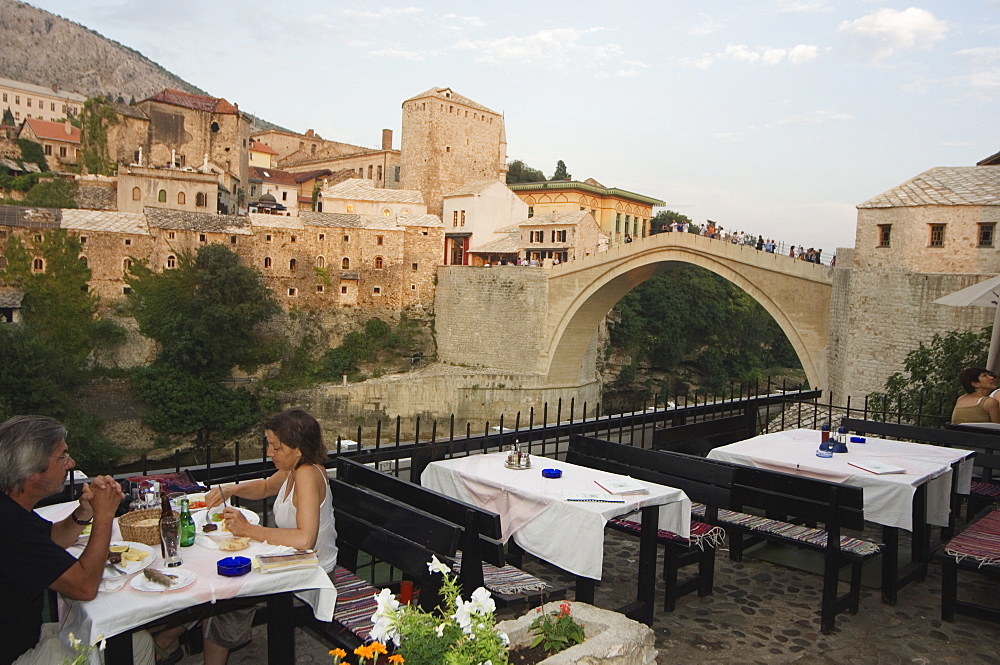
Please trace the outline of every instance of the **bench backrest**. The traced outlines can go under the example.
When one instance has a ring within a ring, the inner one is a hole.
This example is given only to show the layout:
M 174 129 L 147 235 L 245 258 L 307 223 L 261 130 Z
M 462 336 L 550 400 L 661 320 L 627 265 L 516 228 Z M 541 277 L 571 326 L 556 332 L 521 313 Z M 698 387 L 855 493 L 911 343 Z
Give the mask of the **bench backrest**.
M 347 483 L 369 489 L 462 527 L 462 536 L 459 547 L 463 552 L 463 558 L 475 553 L 476 557 L 499 567 L 505 564 L 503 550 L 500 517 L 495 513 L 399 478 L 345 458 L 338 460 L 338 479 Z
M 727 465 L 722 465 L 697 457 L 649 450 L 580 435 L 573 435 L 570 439 L 567 462 L 615 473 L 683 490 L 692 501 L 715 507 L 725 508 L 731 504 L 731 492 L 736 471 Z
M 338 538 L 338 563 L 352 570 L 357 570 L 357 553 L 364 552 L 403 571 L 406 578 L 414 581 L 421 589 L 421 605 L 429 610 L 439 602 L 438 591 L 442 580 L 441 575 L 429 573 L 427 565 L 433 555 L 451 567 L 462 531 L 458 526 L 412 507 L 367 490 L 331 478 L 330 483 L 332 492 Z
M 841 419 L 841 425 L 851 431 L 863 435 L 867 434 L 897 440 L 904 440 L 976 451 L 975 464 L 984 469 L 984 477 L 990 478 L 994 469 L 1000 471 L 1000 437 L 992 433 L 983 433 L 965 430 L 922 427 L 913 425 L 881 422 L 849 418 Z
M 677 424 L 670 427 L 655 429 L 653 433 L 653 449 L 663 450 L 704 456 L 713 448 L 747 439 L 755 435 L 753 420 L 744 415 L 738 415 L 687 424 Z

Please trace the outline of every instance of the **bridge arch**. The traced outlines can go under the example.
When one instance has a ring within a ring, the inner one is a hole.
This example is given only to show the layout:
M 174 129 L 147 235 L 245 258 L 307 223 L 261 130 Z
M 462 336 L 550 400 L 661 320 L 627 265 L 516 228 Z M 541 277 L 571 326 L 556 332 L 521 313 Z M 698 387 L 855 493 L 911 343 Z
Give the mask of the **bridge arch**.
M 751 247 L 734 245 L 690 234 L 663 233 L 553 268 L 549 280 L 548 333 L 543 353 L 543 370 L 550 386 L 580 385 L 588 380 L 596 332 L 601 321 L 624 295 L 663 269 L 668 262 L 682 262 L 699 266 L 721 276 L 744 290 L 769 313 L 789 340 L 803 367 L 811 386 L 824 386 L 826 381 L 825 353 L 832 282 L 832 268 L 794 260 L 789 257 L 761 252 Z

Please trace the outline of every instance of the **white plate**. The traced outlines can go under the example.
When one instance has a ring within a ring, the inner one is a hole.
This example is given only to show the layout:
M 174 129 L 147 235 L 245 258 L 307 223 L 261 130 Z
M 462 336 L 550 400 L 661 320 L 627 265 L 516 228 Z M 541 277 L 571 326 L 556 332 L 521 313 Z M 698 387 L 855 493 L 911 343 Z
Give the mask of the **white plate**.
M 187 495 L 190 505 L 197 501 L 201 501 L 204 502 L 205 500 L 206 493 L 202 492 L 198 493 L 192 493 Z M 195 508 L 192 505 L 189 509 L 192 514 L 201 511 L 205 510 L 204 506 Z M 179 512 L 179 505 L 178 510 Z
M 225 529 L 224 521 L 215 522 L 210 520 L 212 515 L 222 513 L 223 506 L 217 506 L 209 510 L 192 515 L 197 531 L 198 535 L 205 535 L 213 539 L 227 539 L 233 537 L 232 533 Z M 238 508 L 251 524 L 256 525 L 260 524 L 260 517 L 251 510 L 243 508 Z M 209 533 L 204 532 L 202 528 L 207 522 L 216 523 L 220 528 Z
M 140 543 L 128 541 L 113 541 L 110 545 L 125 545 L 130 548 L 148 553 L 148 555 L 140 561 L 122 561 L 115 566 L 130 575 L 140 571 L 152 564 L 155 558 L 156 552 L 153 547 Z M 122 576 L 120 574 L 113 571 L 105 565 L 103 579 L 111 579 Z
M 167 588 L 159 584 L 150 581 L 144 574 L 133 577 L 130 583 L 133 588 L 140 591 L 153 592 L 159 592 L 172 591 L 184 588 L 190 585 L 198 578 L 194 571 L 178 567 L 176 568 L 161 568 L 157 567 L 158 571 L 167 575 L 176 575 L 177 577 L 171 587 Z

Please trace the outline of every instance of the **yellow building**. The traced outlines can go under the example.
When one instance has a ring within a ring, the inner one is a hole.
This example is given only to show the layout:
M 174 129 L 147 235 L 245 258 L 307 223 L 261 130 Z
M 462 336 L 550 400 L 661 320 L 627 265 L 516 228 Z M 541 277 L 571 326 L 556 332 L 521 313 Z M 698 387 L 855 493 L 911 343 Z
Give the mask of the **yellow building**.
M 55 85 L 46 87 L 0 77 L 0 113 L 9 108 L 17 124 L 28 118 L 56 121 L 79 116 L 86 98 L 76 93 L 61 90 Z
M 626 234 L 632 238 L 645 237 L 649 232 L 649 222 L 653 215 L 653 206 L 665 206 L 665 201 L 615 188 L 607 188 L 595 180 L 589 179 L 585 181 L 548 181 L 508 185 L 527 204 L 529 217 L 551 212 L 562 212 L 585 211 L 592 214 L 603 232 L 608 235 L 612 246 L 624 242 Z
M 18 134 L 18 138 L 30 140 L 42 145 L 47 164 L 50 170 L 57 171 L 64 167 L 78 165 L 81 155 L 81 131 L 68 122 L 56 122 L 30 118 L 24 121 Z

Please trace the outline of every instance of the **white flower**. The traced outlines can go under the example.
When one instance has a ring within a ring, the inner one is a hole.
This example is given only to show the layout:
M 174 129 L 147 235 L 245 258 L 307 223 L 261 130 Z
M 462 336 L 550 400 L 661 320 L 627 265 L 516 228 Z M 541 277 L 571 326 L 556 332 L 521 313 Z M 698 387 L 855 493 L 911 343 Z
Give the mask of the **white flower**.
M 497 631 L 497 634 L 501 641 L 504 646 L 509 646 L 510 644 L 509 636 L 505 633 L 501 631 Z
M 82 641 L 76 638 L 71 631 L 68 635 L 68 640 L 71 646 L 74 648 L 78 647 L 82 642 Z
M 373 640 L 381 642 L 384 644 L 391 642 L 397 646 L 401 645 L 401 639 L 394 620 L 385 616 L 379 616 L 373 614 L 374 624 L 370 632 L 370 636 Z
M 455 612 L 452 616 L 457 622 L 465 634 L 471 635 L 472 631 L 472 616 L 474 612 L 472 601 L 466 601 L 460 603 L 457 607 Z
M 444 631 L 448 625 L 448 622 L 443 622 L 436 627 L 436 633 L 439 638 L 442 638 Z
M 495 601 L 491 598 L 491 594 L 483 587 L 478 587 L 472 594 L 470 601 L 476 613 L 483 615 L 492 614 L 496 608 Z
M 395 617 L 398 613 L 399 603 L 389 589 L 385 588 L 373 596 L 378 606 L 372 618 L 380 616 Z
M 434 573 L 448 574 L 452 571 L 448 566 L 444 564 L 437 559 L 436 555 L 432 555 L 432 559 L 427 565 L 429 572 Z

